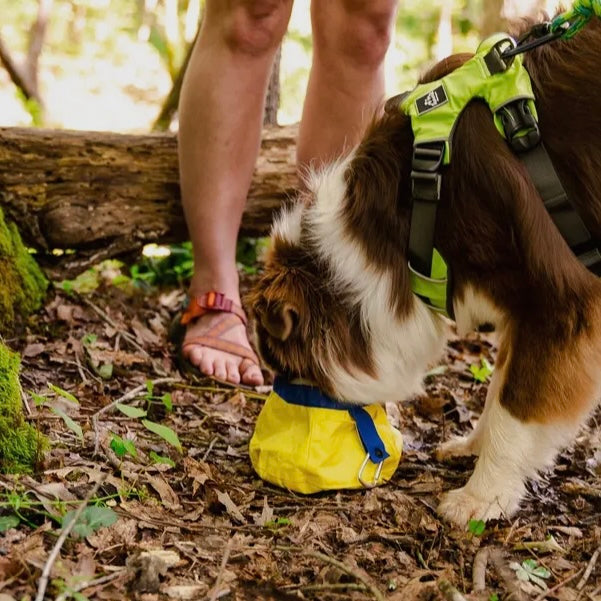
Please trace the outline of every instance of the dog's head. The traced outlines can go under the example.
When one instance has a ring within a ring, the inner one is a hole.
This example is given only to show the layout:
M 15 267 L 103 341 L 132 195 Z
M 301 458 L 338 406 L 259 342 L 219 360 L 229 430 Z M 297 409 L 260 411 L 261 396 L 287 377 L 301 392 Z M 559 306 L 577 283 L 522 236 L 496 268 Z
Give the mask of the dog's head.
M 379 123 L 374 126 L 361 145 L 345 158 L 310 176 L 306 191 L 298 202 L 282 212 L 273 227 L 270 249 L 262 277 L 247 300 L 256 325 L 258 349 L 265 362 L 278 373 L 291 377 L 301 377 L 315 381 L 322 390 L 336 397 L 359 402 L 398 400 L 420 392 L 423 374 L 440 353 L 444 339 L 443 322 L 410 292 L 406 250 L 409 208 L 397 205 L 397 192 L 401 175 L 399 148 L 410 148 L 410 140 L 400 123 Z M 393 139 L 397 130 L 409 145 Z

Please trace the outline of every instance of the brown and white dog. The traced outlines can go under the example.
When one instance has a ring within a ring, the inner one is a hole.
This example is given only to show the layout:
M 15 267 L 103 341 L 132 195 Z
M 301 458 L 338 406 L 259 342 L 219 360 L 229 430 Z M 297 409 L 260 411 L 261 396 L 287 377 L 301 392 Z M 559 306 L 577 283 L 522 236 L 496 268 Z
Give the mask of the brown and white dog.
M 601 282 L 579 263 L 554 226 L 523 165 L 496 130 L 488 106 L 473 100 L 462 114 L 454 136 L 454 158 L 444 174 L 435 242 L 454 274 L 453 304 L 459 333 L 467 333 L 483 323 L 493 323 L 499 335 L 499 352 L 483 415 L 470 437 L 448 442 L 439 450 L 440 456 L 479 454 L 473 475 L 464 487 L 445 494 L 438 509 L 444 518 L 463 526 L 471 519 L 490 519 L 515 513 L 524 494 L 526 480 L 551 465 L 558 450 L 570 442 L 601 396 Z M 356 150 L 310 178 L 308 189 L 297 204 L 283 212 L 274 225 L 271 251 L 261 280 L 248 299 L 255 318 L 259 349 L 267 364 L 283 375 L 309 377 L 331 396 L 363 403 L 398 400 L 419 394 L 425 371 L 436 361 L 445 343 L 446 328 L 442 319 L 426 307 L 410 290 L 407 251 L 410 210 L 410 171 L 413 136 L 408 118 L 397 111 L 375 121 Z M 563 184 L 594 237 L 601 237 L 601 21 L 593 22 L 571 40 L 546 45 L 526 54 L 525 63 L 533 81 L 542 137 Z M 437 79 L 461 65 L 470 56 L 458 54 L 434 66 L 422 81 Z

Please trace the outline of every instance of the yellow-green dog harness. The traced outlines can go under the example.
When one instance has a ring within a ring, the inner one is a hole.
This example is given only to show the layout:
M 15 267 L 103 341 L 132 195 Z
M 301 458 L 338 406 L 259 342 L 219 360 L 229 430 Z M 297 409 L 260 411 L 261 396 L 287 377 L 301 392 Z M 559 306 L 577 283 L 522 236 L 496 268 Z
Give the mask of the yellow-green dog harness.
M 496 34 L 483 41 L 472 58 L 441 79 L 417 86 L 414 90 L 398 97 L 398 109 L 410 116 L 414 137 L 412 168 L 412 211 L 408 250 L 412 291 L 436 311 L 453 316 L 447 263 L 433 244 L 438 204 L 440 200 L 442 171 L 452 160 L 453 134 L 459 117 L 469 102 L 477 98 L 486 102 L 490 109 L 497 129 L 524 163 L 556 227 L 582 263 L 601 276 L 601 257 L 599 241 L 595 240 L 570 202 L 541 141 L 531 81 L 520 53 L 548 41 L 573 35 L 594 14 L 601 14 L 601 0 L 584 0 L 575 4 L 572 10 L 559 16 L 551 23 L 538 25 L 518 44 L 505 34 Z

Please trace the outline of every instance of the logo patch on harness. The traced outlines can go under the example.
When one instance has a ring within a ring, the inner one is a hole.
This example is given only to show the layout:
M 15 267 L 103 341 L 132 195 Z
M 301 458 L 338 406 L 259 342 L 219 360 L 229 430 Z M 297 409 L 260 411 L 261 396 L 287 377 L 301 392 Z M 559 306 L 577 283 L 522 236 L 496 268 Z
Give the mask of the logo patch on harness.
M 420 97 L 416 101 L 417 110 L 420 115 L 428 112 L 448 102 L 448 98 L 443 84 Z

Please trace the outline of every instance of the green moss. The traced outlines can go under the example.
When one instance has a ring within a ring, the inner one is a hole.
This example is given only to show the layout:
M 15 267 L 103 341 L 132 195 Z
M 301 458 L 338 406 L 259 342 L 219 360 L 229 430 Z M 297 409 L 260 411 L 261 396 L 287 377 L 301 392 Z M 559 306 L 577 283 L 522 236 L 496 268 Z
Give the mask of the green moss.
M 43 301 L 48 283 L 41 270 L 22 242 L 15 224 L 5 222 L 2 210 L 0 208 L 0 331 L 6 330 L 11 327 L 17 317 L 24 317 L 38 309 Z
M 18 376 L 20 363 L 19 357 L 0 342 L 0 472 L 6 473 L 10 472 L 23 473 L 32 472 L 47 444 L 46 439 L 34 428 L 24 420 Z

